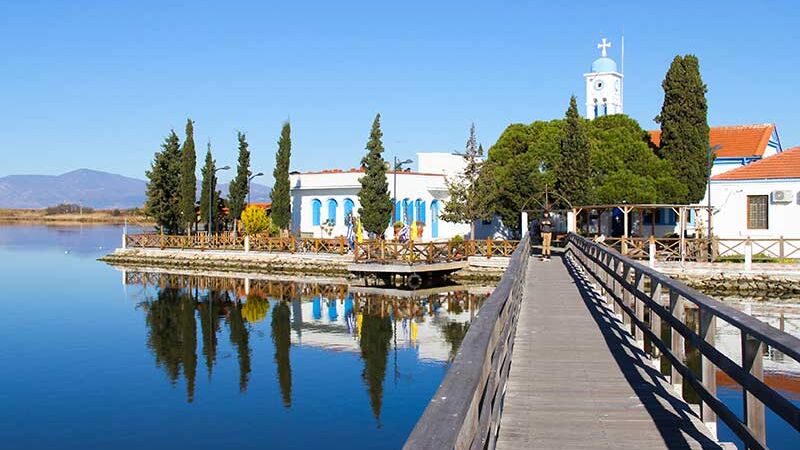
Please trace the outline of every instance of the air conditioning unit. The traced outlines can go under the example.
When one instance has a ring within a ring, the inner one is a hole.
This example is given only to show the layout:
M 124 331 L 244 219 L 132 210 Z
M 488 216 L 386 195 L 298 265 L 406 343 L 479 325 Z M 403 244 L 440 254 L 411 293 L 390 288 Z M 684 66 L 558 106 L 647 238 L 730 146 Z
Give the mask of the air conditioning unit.
M 788 190 L 780 190 L 778 191 L 774 191 L 771 193 L 772 203 L 791 203 L 793 199 L 792 191 Z

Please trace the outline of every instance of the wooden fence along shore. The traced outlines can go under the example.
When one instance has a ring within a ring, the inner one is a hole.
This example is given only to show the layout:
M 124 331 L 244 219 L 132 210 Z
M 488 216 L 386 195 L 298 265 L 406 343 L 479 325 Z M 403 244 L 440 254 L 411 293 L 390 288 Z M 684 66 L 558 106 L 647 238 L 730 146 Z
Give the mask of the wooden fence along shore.
M 724 261 L 728 259 L 800 259 L 800 238 L 721 238 L 715 237 L 709 238 L 649 237 L 617 237 L 603 239 L 601 243 L 616 250 L 625 256 L 635 259 L 666 261 L 688 261 L 709 262 Z
M 373 240 L 353 243 L 352 249 L 345 237 L 331 238 L 314 238 L 272 237 L 265 235 L 246 236 L 229 233 L 212 234 L 210 237 L 204 234 L 190 235 L 165 235 L 151 233 L 147 234 L 126 234 L 124 238 L 124 248 L 192 249 L 197 250 L 228 250 L 291 253 L 305 253 L 345 255 L 352 251 L 356 263 L 390 263 L 402 262 L 410 264 L 451 262 L 464 260 L 470 256 L 490 257 L 510 257 L 518 245 L 520 241 L 498 240 L 473 240 L 442 242 L 419 242 L 409 241 L 404 243 L 391 241 Z

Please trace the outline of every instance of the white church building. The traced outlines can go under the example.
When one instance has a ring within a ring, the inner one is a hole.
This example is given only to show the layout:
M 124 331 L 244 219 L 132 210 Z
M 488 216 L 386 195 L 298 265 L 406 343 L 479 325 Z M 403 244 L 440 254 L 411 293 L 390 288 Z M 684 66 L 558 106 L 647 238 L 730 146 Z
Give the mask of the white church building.
M 417 170 L 386 171 L 390 195 L 395 203 L 394 216 L 385 233 L 387 239 L 393 238 L 393 223 L 400 220 L 409 225 L 414 221 L 422 225 L 422 241 L 448 240 L 457 235 L 468 236 L 470 229 L 469 224 L 450 223 L 441 219 L 445 203 L 449 199 L 446 178 L 457 176 L 464 168 L 464 160 L 462 156 L 449 153 L 417 153 Z M 358 195 L 361 188 L 360 179 L 365 173 L 360 167 L 347 170 L 338 169 L 290 174 L 290 190 L 292 205 L 292 232 L 303 236 L 328 238 L 346 235 L 348 226 L 345 219 L 351 215 L 358 215 L 360 204 Z

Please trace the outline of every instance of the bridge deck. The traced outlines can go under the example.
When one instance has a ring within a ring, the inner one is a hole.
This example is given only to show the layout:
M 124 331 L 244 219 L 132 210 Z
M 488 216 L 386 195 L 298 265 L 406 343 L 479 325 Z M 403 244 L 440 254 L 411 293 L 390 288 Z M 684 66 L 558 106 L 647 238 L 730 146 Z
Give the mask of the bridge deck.
M 529 263 L 525 291 L 516 336 L 497 445 L 497 449 L 542 448 L 580 449 L 720 448 L 701 421 L 682 400 L 677 397 L 671 387 L 642 352 L 621 323 L 567 259 L 553 258 L 551 262 L 542 262 L 532 257 Z

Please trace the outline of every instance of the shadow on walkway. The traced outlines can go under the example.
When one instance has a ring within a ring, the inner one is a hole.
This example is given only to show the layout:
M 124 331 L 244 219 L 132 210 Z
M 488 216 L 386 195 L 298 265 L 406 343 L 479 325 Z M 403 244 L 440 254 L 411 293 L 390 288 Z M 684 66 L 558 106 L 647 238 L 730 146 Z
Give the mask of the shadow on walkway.
M 561 260 L 574 280 L 586 307 L 602 333 L 606 344 L 617 365 L 649 414 L 669 448 L 697 448 L 710 449 L 721 449 L 720 445 L 696 427 L 704 425 L 686 403 L 679 399 L 668 389 L 668 385 L 660 372 L 653 367 L 645 352 L 637 347 L 626 327 L 613 312 L 594 288 L 579 264 L 568 256 L 563 256 Z M 694 442 L 687 441 L 687 436 Z M 554 257 L 553 263 L 558 263 Z

